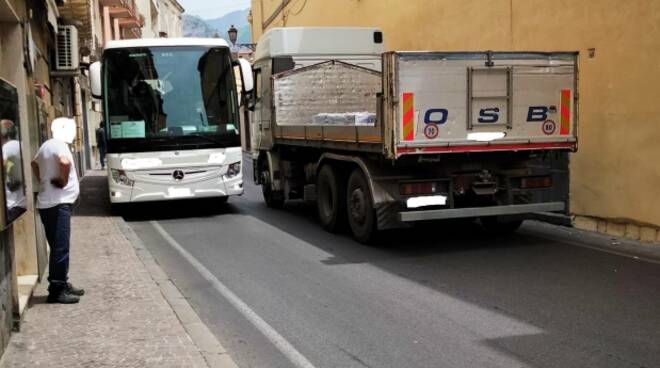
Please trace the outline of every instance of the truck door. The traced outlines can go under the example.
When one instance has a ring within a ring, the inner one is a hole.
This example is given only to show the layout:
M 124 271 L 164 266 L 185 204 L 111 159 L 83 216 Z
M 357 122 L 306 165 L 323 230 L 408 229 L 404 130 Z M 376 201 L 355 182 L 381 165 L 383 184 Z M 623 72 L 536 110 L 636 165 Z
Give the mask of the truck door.
M 260 128 L 261 116 L 261 99 L 262 87 L 261 70 L 255 66 L 253 70 L 253 76 L 255 85 L 251 97 L 251 106 L 249 122 L 250 126 L 250 138 L 249 136 L 251 150 L 250 151 L 254 153 L 259 151 L 259 138 L 261 134 Z
M 263 63 L 260 62 L 254 65 L 254 71 L 255 89 L 252 102 L 253 106 L 250 123 L 252 135 L 251 140 L 251 145 L 256 153 L 260 150 L 269 150 L 272 146 L 272 139 L 270 114 L 270 99 L 271 89 L 270 85 L 271 69 L 269 62 Z

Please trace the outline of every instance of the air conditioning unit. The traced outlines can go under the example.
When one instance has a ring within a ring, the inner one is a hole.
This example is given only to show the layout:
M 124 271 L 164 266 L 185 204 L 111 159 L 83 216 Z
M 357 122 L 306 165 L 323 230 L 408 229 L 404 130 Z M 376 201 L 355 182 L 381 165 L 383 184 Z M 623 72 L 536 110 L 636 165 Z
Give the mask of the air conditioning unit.
M 79 57 L 78 34 L 77 27 L 70 25 L 63 25 L 58 27 L 55 61 L 55 71 L 78 71 L 79 67 Z

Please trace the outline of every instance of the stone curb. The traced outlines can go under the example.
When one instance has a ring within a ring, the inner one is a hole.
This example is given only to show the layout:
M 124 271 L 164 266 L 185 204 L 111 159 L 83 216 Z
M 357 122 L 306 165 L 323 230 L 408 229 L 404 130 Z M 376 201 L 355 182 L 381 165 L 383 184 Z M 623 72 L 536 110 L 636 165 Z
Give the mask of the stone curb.
M 147 250 L 142 241 L 137 235 L 125 222 L 121 217 L 115 217 L 118 226 L 133 246 L 138 257 L 145 267 L 153 280 L 159 287 L 163 296 L 170 306 L 208 366 L 210 368 L 239 368 L 231 357 L 213 334 L 199 317 L 177 288 L 156 262 L 150 252 Z
M 573 220 L 575 227 L 611 236 L 641 241 L 648 244 L 660 245 L 660 229 L 654 226 L 646 224 L 639 224 L 623 221 L 617 221 L 586 216 L 576 215 Z
M 547 223 L 535 221 L 529 221 L 529 223 L 522 228 L 521 232 L 528 234 L 558 241 L 562 241 L 570 244 L 588 248 L 596 249 L 623 256 L 644 260 L 655 263 L 660 264 L 660 247 L 655 243 L 649 243 L 638 240 L 634 240 L 623 237 L 614 236 L 594 231 L 573 227 L 559 226 Z

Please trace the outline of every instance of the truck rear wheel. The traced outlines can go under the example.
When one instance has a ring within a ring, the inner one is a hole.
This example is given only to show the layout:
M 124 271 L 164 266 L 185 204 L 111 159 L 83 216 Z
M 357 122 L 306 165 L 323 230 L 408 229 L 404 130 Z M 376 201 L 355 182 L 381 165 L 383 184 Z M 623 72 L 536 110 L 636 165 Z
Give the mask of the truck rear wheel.
M 517 231 L 522 224 L 523 220 L 505 220 L 498 216 L 490 216 L 488 217 L 481 217 L 480 222 L 485 231 L 491 234 L 498 235 L 508 235 L 513 233 Z
M 282 191 L 276 191 L 272 190 L 270 174 L 270 171 L 267 164 L 262 167 L 261 176 L 261 181 L 262 193 L 267 206 L 271 208 L 279 209 L 283 207 L 285 199 Z
M 349 178 L 347 189 L 347 199 L 346 203 L 348 220 L 354 238 L 361 243 L 369 243 L 374 240 L 377 233 L 376 222 L 376 217 L 369 185 L 361 169 L 354 169 Z
M 341 180 L 341 175 L 331 165 L 324 165 L 318 173 L 316 185 L 317 195 L 317 206 L 318 214 L 322 227 L 326 230 L 332 232 L 338 232 L 345 221 L 345 181 Z

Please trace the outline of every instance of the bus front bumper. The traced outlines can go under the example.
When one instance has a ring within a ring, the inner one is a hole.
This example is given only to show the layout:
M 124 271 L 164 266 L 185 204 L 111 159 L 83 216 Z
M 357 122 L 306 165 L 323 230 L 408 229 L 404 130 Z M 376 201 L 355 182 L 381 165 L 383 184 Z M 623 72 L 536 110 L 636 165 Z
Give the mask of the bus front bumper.
M 132 186 L 115 183 L 111 178 L 109 181 L 109 191 L 111 203 L 145 202 L 186 199 L 220 197 L 225 197 L 243 194 L 243 181 L 242 174 L 228 179 L 223 177 L 189 182 L 171 183 L 166 184 L 153 182 L 145 182 L 138 179 L 134 180 Z

